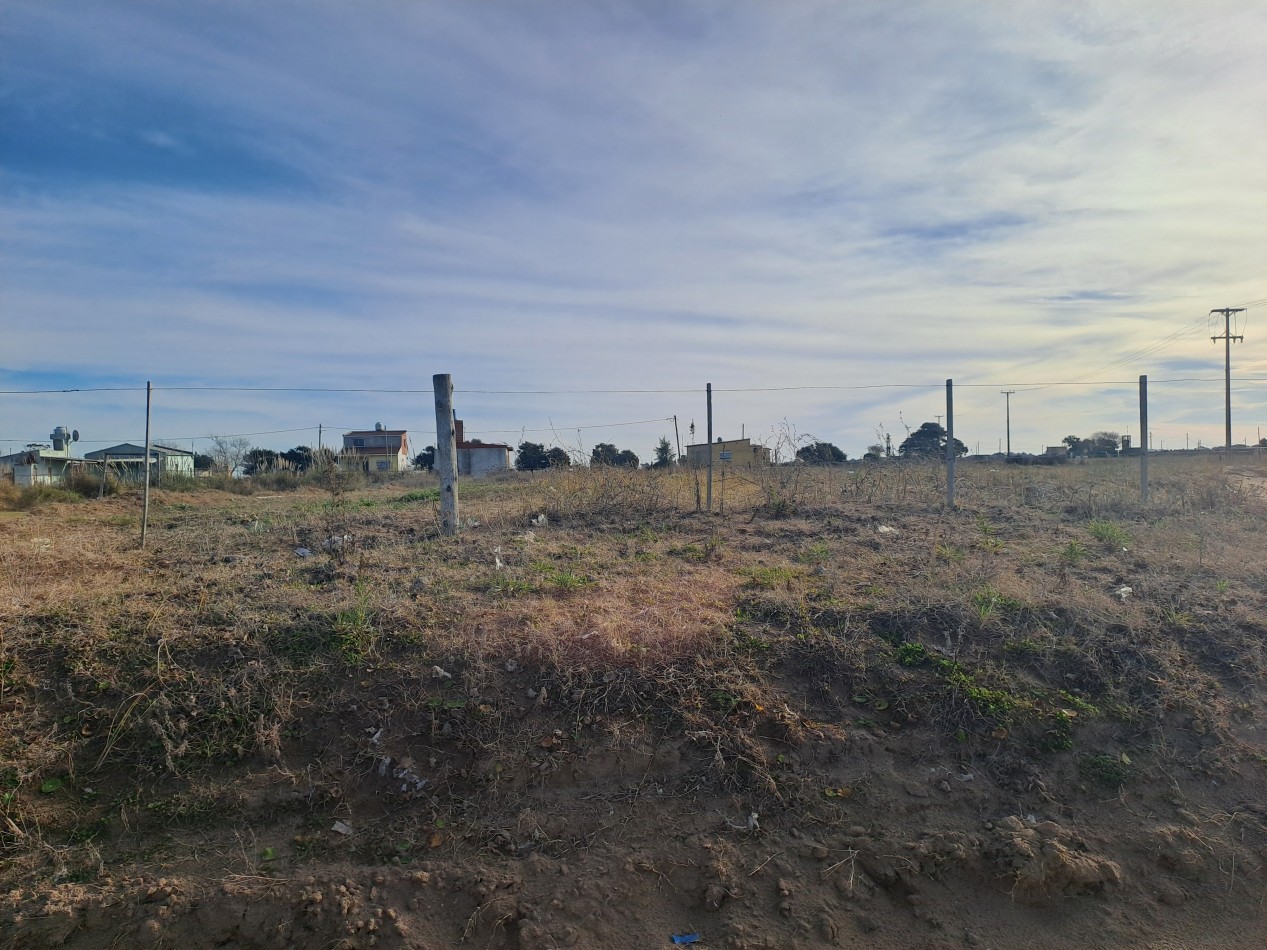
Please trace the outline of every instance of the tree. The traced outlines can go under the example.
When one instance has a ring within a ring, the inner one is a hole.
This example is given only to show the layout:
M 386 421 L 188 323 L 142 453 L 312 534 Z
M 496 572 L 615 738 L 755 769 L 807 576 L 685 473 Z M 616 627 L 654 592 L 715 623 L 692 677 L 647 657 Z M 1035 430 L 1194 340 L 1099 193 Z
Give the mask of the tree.
M 618 464 L 619 451 L 614 444 L 608 443 L 598 443 L 593 448 L 591 452 L 590 465 L 614 465 Z
M 656 468 L 662 468 L 671 466 L 674 464 L 676 456 L 673 448 L 666 436 L 662 436 L 656 447 L 654 460 L 651 467 Z
M 868 446 L 863 458 L 866 460 L 879 460 L 884 456 L 885 446 L 881 443 L 875 443 Z
M 926 422 L 908 436 L 899 448 L 899 455 L 908 458 L 932 458 L 944 456 L 947 443 L 947 432 L 939 423 Z M 967 454 L 968 449 L 960 440 L 954 439 L 954 453 L 958 456 Z
M 280 453 L 279 459 L 285 462 L 296 472 L 305 472 L 312 467 L 314 453 L 312 447 L 306 446 L 298 446 Z
M 227 474 L 232 475 L 239 466 L 251 448 L 251 443 L 246 437 L 220 436 L 210 436 L 211 444 L 209 453 L 213 460 L 214 468 Z
M 209 455 L 195 453 L 193 459 L 194 468 L 195 472 L 204 471 L 210 471 L 214 464 L 214 459 Z
M 798 449 L 796 453 L 797 460 L 810 465 L 834 465 L 843 463 L 847 461 L 847 454 L 833 444 L 828 442 L 814 442 Z
M 435 446 L 428 446 L 412 458 L 412 463 L 416 468 L 427 471 L 433 471 L 435 463 Z
M 271 471 L 276 468 L 280 457 L 277 452 L 268 449 L 256 448 L 247 452 L 242 461 L 243 473 L 247 475 L 260 474 Z
M 638 467 L 639 460 L 636 454 L 629 450 L 618 450 L 614 444 L 608 443 L 598 443 L 591 452 L 590 465 L 605 465 L 621 467 Z
M 543 444 L 524 441 L 518 445 L 515 463 L 515 469 L 522 471 L 531 471 L 544 469 L 549 467 L 549 461 Z
M 1099 431 L 1092 434 L 1087 440 L 1088 454 L 1100 456 L 1117 456 L 1121 438 L 1117 432 Z
M 546 452 L 547 466 L 559 468 L 571 466 L 571 459 L 568 453 L 564 449 L 557 447 L 553 447 Z

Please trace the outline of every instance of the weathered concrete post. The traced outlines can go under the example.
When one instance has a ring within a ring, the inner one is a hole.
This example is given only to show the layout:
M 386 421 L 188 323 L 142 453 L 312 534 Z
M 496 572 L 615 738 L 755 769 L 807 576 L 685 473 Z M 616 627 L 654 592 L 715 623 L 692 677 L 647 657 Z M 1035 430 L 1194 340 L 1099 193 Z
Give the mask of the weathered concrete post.
M 440 479 L 441 530 L 443 535 L 452 536 L 458 534 L 459 512 L 457 486 L 457 452 L 452 399 L 453 389 L 451 376 L 447 374 L 434 374 L 433 379 L 437 432 L 435 467 Z

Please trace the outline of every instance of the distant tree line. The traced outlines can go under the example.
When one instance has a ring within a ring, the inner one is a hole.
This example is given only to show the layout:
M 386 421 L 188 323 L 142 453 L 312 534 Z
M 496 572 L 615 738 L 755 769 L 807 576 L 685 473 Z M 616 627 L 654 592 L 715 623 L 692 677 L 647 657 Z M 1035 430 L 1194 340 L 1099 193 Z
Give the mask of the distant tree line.
M 1061 440 L 1063 444 L 1067 446 L 1070 456 L 1077 457 L 1110 457 L 1118 455 L 1122 445 L 1122 436 L 1115 432 L 1099 431 L 1084 439 L 1074 435 L 1068 435 Z

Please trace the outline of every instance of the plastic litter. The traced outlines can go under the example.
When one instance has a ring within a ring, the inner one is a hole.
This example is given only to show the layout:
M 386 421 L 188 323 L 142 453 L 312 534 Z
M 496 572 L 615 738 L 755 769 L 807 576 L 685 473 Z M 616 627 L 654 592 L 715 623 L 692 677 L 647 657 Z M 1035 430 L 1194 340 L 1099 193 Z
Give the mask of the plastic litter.
M 353 830 L 350 825 L 342 821 L 335 821 L 330 830 L 343 836 L 349 836 L 353 834 Z
M 312 556 L 311 550 L 305 547 L 300 547 L 295 549 L 295 554 L 301 558 L 307 558 Z
M 671 939 L 674 944 L 693 944 L 698 943 L 701 939 L 700 933 L 690 933 L 688 934 L 675 934 L 671 935 Z

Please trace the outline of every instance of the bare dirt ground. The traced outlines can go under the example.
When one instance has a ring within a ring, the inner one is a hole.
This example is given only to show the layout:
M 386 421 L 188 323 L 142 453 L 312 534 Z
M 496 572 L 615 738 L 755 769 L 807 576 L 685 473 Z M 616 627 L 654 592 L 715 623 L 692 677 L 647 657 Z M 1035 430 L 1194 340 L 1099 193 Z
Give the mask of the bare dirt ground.
M 958 511 L 944 510 L 936 468 L 780 469 L 718 487 L 724 514 L 697 513 L 689 475 L 591 470 L 463 485 L 465 529 L 457 539 L 439 538 L 428 484 L 258 495 L 157 492 L 148 547 L 138 549 L 135 497 L 36 506 L 0 523 L 0 947 L 520 948 L 673 946 L 673 936 L 725 948 L 1259 948 L 1267 931 L 1267 760 L 1264 499 L 1248 485 L 1267 471 L 1154 461 L 1152 504 L 1139 506 L 1126 462 L 1028 471 L 963 465 Z

